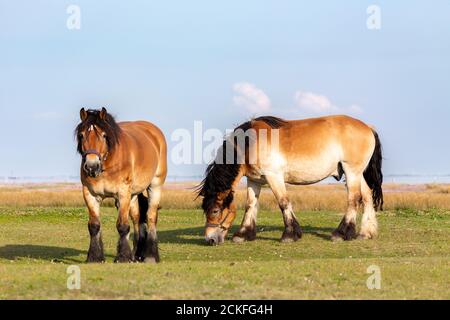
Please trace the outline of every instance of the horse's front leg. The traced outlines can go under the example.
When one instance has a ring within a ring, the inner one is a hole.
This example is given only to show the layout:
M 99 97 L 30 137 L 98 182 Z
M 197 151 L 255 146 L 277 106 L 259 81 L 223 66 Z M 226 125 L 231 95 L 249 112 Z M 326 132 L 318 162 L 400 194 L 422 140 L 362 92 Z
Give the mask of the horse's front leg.
M 251 241 L 256 239 L 256 227 L 257 209 L 258 201 L 261 189 L 261 184 L 248 179 L 247 188 L 247 199 L 246 210 L 241 225 L 239 229 L 233 236 L 233 241 L 237 243 L 243 242 L 244 240 Z
M 89 217 L 88 228 L 90 236 L 90 244 L 87 256 L 87 262 L 104 262 L 105 258 L 104 257 L 103 242 L 102 242 L 100 226 L 100 207 L 101 199 L 94 196 L 90 193 L 87 187 L 83 186 L 83 196 L 87 207 L 89 211 Z
M 301 228 L 293 211 L 292 205 L 288 198 L 285 184 L 284 179 L 281 175 L 267 175 L 266 179 L 274 194 L 278 202 L 281 211 L 282 211 L 285 229 L 282 235 L 281 242 L 291 242 L 296 241 L 302 237 L 302 232 Z
M 133 255 L 128 241 L 128 237 L 130 232 L 129 218 L 131 199 L 131 194 L 128 190 L 127 192 L 121 192 L 119 195 L 119 204 L 118 217 L 116 225 L 119 237 L 117 248 L 117 255 L 114 262 L 129 262 L 133 261 Z

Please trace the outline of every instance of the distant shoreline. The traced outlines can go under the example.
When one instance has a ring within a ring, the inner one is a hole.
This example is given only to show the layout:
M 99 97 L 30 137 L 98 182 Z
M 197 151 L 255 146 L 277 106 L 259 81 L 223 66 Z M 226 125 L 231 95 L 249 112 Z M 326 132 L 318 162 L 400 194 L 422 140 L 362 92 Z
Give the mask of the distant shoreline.
M 416 184 L 439 183 L 443 184 L 450 183 L 450 174 L 441 174 L 429 175 L 423 174 L 419 175 L 407 174 L 388 174 L 384 176 L 384 182 L 387 183 L 410 184 Z M 77 176 L 66 176 L 32 177 L 22 176 L 24 177 L 8 176 L 0 176 L 0 184 L 8 185 L 9 184 L 23 184 L 46 183 L 78 183 L 81 179 Z M 174 183 L 179 182 L 199 182 L 204 178 L 201 176 L 197 176 L 169 176 L 166 181 Z M 321 183 L 336 183 L 336 181 L 332 178 L 328 178 Z

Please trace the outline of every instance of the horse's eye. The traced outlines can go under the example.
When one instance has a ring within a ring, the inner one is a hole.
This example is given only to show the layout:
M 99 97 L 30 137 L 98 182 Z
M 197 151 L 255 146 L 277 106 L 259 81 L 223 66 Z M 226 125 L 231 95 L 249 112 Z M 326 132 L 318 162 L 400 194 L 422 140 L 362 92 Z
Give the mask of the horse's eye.
M 78 137 L 79 140 L 82 140 L 83 138 L 83 134 L 79 134 Z
M 220 209 L 219 208 L 215 208 L 211 211 L 211 215 L 213 216 L 217 216 L 220 212 Z

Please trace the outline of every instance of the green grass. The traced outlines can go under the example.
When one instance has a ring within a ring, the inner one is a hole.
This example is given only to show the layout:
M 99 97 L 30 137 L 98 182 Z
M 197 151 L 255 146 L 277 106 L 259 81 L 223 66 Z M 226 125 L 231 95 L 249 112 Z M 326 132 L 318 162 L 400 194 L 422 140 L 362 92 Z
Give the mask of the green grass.
M 257 241 L 234 245 L 229 239 L 223 246 L 211 247 L 204 245 L 203 230 L 204 219 L 200 211 L 184 210 L 161 210 L 158 228 L 161 264 L 113 264 L 117 237 L 115 227 L 116 211 L 107 207 L 102 211 L 103 237 L 107 258 L 106 264 L 84 264 L 89 241 L 86 208 L 34 208 L 24 209 L 0 208 L 0 299 L 50 299 L 54 298 L 73 299 L 136 298 L 140 299 L 195 298 L 218 299 L 351 299 L 389 299 L 450 299 L 450 212 L 443 210 L 416 211 L 412 210 L 400 210 L 381 213 L 379 217 L 380 233 L 376 240 L 333 243 L 328 238 L 341 219 L 340 214 L 333 212 L 301 212 L 298 216 L 305 233 L 302 239 L 295 243 L 285 244 L 278 242 L 282 232 L 282 218 L 279 212 L 261 212 L 259 216 Z M 67 290 L 67 266 L 74 264 L 81 267 L 81 290 Z M 367 269 L 371 265 L 380 266 L 382 281 L 380 290 L 369 290 L 366 285 Z

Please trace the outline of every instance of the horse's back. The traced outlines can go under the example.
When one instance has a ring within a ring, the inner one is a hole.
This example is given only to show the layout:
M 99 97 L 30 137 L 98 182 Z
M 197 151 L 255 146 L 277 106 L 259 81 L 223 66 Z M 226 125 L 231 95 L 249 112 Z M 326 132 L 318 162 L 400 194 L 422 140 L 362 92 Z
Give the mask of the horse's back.
M 152 141 L 158 148 L 160 152 L 166 150 L 166 141 L 164 135 L 160 129 L 155 125 L 149 122 L 145 121 L 129 121 L 125 122 L 120 122 L 119 125 L 126 134 L 134 139 L 140 139 L 144 135 L 148 139 Z
M 162 131 L 155 124 L 145 121 L 129 121 L 125 122 L 120 122 L 119 125 L 128 141 L 129 151 L 134 153 L 135 163 L 137 166 L 144 167 L 152 166 L 154 172 L 153 174 L 155 179 L 158 179 L 160 184 L 164 183 L 167 173 L 167 146 L 165 137 Z
M 288 125 L 280 129 L 280 134 L 291 141 L 297 144 L 297 149 L 300 145 L 307 150 L 312 149 L 319 150 L 329 144 L 339 145 L 344 148 L 360 148 L 364 145 L 373 141 L 373 133 L 371 127 L 359 120 L 345 115 L 339 115 L 335 116 L 331 116 L 301 120 L 288 121 Z
M 290 128 L 296 130 L 305 130 L 304 134 L 312 129 L 338 130 L 341 132 L 344 130 L 351 128 L 365 131 L 370 128 L 369 126 L 360 120 L 346 115 L 331 115 L 333 116 L 328 116 L 313 118 L 297 120 L 293 120 L 287 121 L 288 125 L 286 128 Z
M 284 171 L 288 181 L 295 183 L 313 183 L 321 180 L 331 175 L 338 175 L 338 163 L 361 163 L 361 166 L 365 166 L 373 153 L 374 145 L 374 138 L 372 129 L 361 121 L 348 116 L 339 115 L 299 120 L 291 120 L 279 128 L 279 155 L 272 154 L 265 162 L 269 165 L 265 170 Z M 267 128 L 267 124 L 259 123 L 253 127 L 262 128 Z M 274 167 L 275 163 L 280 165 Z
M 372 155 L 375 147 L 374 129 L 360 120 L 348 116 L 341 115 L 337 116 L 324 117 L 330 128 L 325 137 L 329 139 L 340 146 L 341 152 L 342 152 L 340 161 L 344 163 L 349 163 L 356 166 L 360 165 L 364 167 L 366 166 Z

